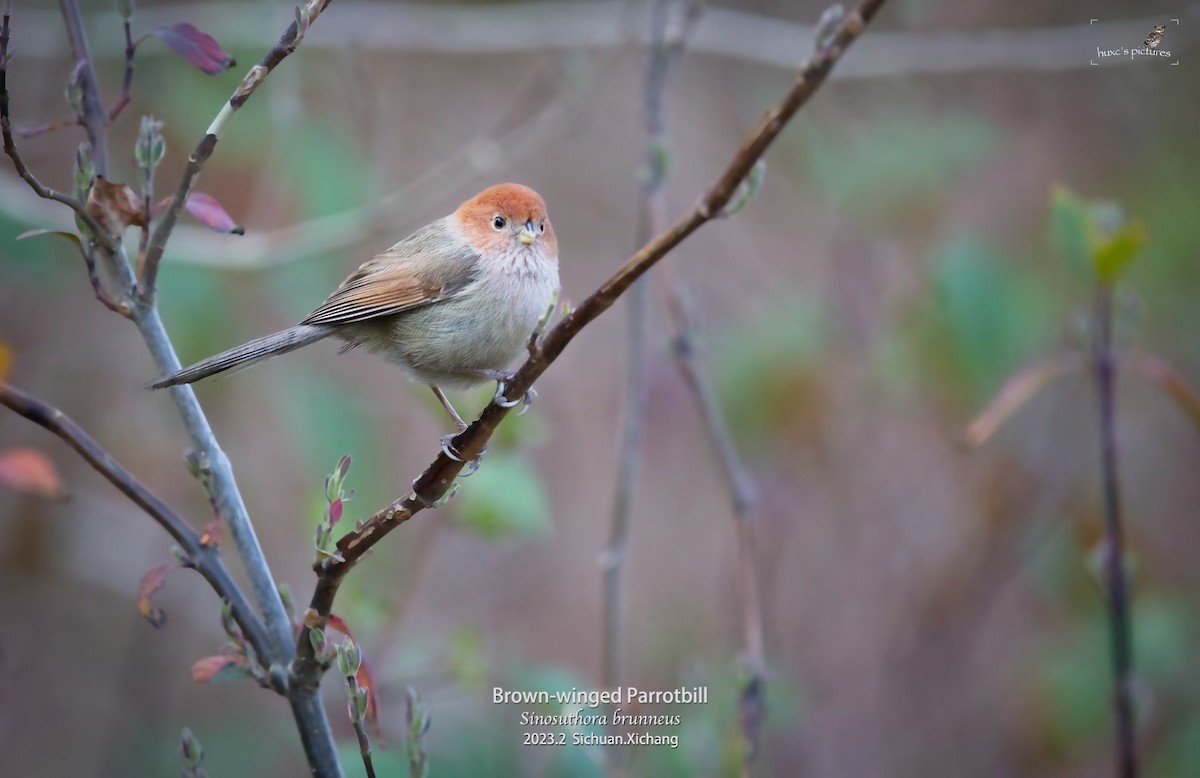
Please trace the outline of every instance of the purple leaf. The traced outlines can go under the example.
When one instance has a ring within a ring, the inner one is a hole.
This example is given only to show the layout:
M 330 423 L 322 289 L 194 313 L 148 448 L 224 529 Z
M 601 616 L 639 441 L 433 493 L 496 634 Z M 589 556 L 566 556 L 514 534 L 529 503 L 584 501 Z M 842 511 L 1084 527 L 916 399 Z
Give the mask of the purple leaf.
M 176 24 L 157 28 L 154 33 L 176 52 L 205 73 L 211 75 L 220 74 L 235 64 L 234 58 L 228 53 L 224 51 L 213 37 L 189 23 Z
M 330 527 L 336 525 L 343 515 L 343 501 L 340 499 L 335 499 L 329 506 Z
M 184 206 L 187 211 L 205 226 L 222 233 L 244 234 L 244 228 L 236 223 L 214 197 L 200 192 L 194 192 L 188 196 Z

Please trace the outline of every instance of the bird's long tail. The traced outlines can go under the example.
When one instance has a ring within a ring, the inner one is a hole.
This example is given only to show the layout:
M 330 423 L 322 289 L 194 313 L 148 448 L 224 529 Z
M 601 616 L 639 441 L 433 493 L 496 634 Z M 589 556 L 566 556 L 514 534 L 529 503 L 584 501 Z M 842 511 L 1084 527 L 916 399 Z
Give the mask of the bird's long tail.
M 299 325 L 283 331 L 259 338 L 181 369 L 152 383 L 149 388 L 156 389 L 182 384 L 189 384 L 233 368 L 247 367 L 270 358 L 302 347 L 327 337 L 336 331 L 337 327 L 317 325 Z

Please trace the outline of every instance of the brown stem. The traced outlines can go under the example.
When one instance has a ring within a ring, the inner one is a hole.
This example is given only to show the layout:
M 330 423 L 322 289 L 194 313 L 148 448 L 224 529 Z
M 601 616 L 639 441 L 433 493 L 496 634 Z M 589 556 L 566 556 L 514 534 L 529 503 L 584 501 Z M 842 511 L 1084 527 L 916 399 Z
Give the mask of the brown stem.
M 131 35 L 131 19 L 124 19 L 125 50 L 125 62 L 121 88 L 119 95 L 107 112 L 107 119 L 109 123 L 113 122 L 121 112 L 131 101 L 131 89 L 136 49 L 136 44 Z
M 167 241 L 175 227 L 179 215 L 202 169 L 214 150 L 225 126 L 232 116 L 251 96 L 274 68 L 296 49 L 301 39 L 296 21 L 292 21 L 273 48 L 244 77 L 192 153 L 171 203 L 163 213 L 151 235 L 147 246 L 140 285 L 140 298 L 144 304 L 151 304 L 155 298 L 158 267 Z M 310 25 L 322 13 L 332 0 L 310 0 L 305 7 Z
M 1113 290 L 1111 285 L 1101 283 L 1097 290 L 1095 316 L 1095 337 L 1093 345 L 1093 366 L 1100 408 L 1101 464 L 1105 521 L 1104 576 L 1108 611 L 1114 683 L 1113 698 L 1116 726 L 1116 774 L 1122 778 L 1135 778 L 1138 773 L 1136 730 L 1131 684 L 1132 652 L 1130 605 L 1124 560 L 1124 545 L 1118 473 L 1115 404 L 1116 375 L 1113 342 Z
M 57 436 L 69 445 L 90 465 L 168 532 L 188 556 L 191 566 L 205 578 L 216 593 L 230 604 L 233 617 L 260 658 L 271 657 L 270 643 L 263 624 L 227 570 L 216 547 L 202 543 L 199 535 L 187 521 L 155 495 L 108 453 L 75 422 L 55 407 L 0 381 L 0 403 Z M 271 678 L 273 689 L 286 694 L 285 679 L 282 673 L 273 673 Z
M 761 117 L 716 182 L 706 191 L 695 207 L 643 246 L 577 308 L 556 324 L 515 374 L 505 391 L 512 397 L 523 396 L 581 330 L 602 314 L 642 275 L 700 227 L 717 216 L 733 198 L 742 182 L 797 111 L 811 98 L 850 45 L 859 37 L 886 0 L 864 0 L 861 6 L 843 16 L 828 44 L 803 66 L 787 95 Z M 491 402 L 477 420 L 450 442 L 463 461 L 439 454 L 413 484 L 411 492 L 383 508 L 337 542 L 339 557 L 326 559 L 313 566 L 318 578 L 291 669 L 292 684 L 315 689 L 322 671 L 307 634 L 312 627 L 325 627 L 333 601 L 344 577 L 376 543 L 401 524 L 425 508 L 434 506 L 450 489 L 465 463 L 477 456 L 510 409 Z
M 730 495 L 732 512 L 737 532 L 737 575 L 741 622 L 742 651 L 747 673 L 739 699 L 740 715 L 744 741 L 744 761 L 748 764 L 754 760 L 759 750 L 761 728 L 765 715 L 765 671 L 764 624 L 757 563 L 756 524 L 757 491 L 734 443 L 727 423 L 721 412 L 712 386 L 698 360 L 693 317 L 688 310 L 684 291 L 672 276 L 664 275 L 667 306 L 674 330 L 673 351 L 678 368 L 693 396 L 713 449 L 721 463 Z

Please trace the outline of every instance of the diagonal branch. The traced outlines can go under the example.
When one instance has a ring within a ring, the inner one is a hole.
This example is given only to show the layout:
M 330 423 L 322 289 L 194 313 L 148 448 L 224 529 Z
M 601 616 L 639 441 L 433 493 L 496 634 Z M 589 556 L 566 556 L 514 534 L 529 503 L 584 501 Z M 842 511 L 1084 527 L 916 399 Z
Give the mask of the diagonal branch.
M 58 409 L 5 383 L 0 381 L 0 403 L 63 440 L 97 471 L 166 530 L 185 552 L 193 568 L 203 576 L 217 594 L 229 603 L 233 617 L 259 657 L 270 657 L 270 643 L 264 626 L 241 590 L 233 580 L 216 548 L 201 542 L 200 536 L 187 521 L 155 495 L 108 453 L 75 422 Z M 286 678 L 279 672 L 271 677 L 272 687 L 281 693 L 286 693 Z
M 641 248 L 576 309 L 552 328 L 505 388 L 510 397 L 523 396 L 581 330 L 608 309 L 644 273 L 707 222 L 717 217 L 733 198 L 752 169 L 795 114 L 821 86 L 837 62 L 882 6 L 885 0 L 866 0 L 843 17 L 831 33 L 828 40 L 802 68 L 787 95 L 761 117 L 721 175 L 691 210 Z M 324 628 L 338 590 L 346 575 L 381 538 L 422 510 L 437 503 L 449 491 L 465 464 L 441 454 L 426 468 L 407 495 L 386 506 L 338 542 L 338 557 L 323 560 L 314 567 L 318 579 L 304 622 L 291 672 L 291 683 L 302 688 L 316 688 L 323 669 L 312 648 L 307 632 L 314 627 Z M 492 401 L 473 424 L 454 438 L 451 444 L 467 462 L 479 454 L 509 410 Z
M 178 216 L 194 186 L 203 167 L 213 152 L 223 131 L 236 112 L 253 94 L 273 69 L 297 48 L 308 27 L 325 9 L 332 0 L 310 0 L 302 9 L 297 8 L 297 19 L 291 23 L 274 46 L 259 63 L 252 67 L 210 125 L 206 133 L 192 153 L 173 199 L 161 217 L 150 238 L 144 263 L 139 295 L 142 302 L 152 304 L 155 298 L 157 272 L 167 241 L 175 227 Z
M 730 495 L 732 512 L 737 531 L 737 573 L 742 635 L 742 649 L 747 675 L 740 692 L 739 707 L 744 742 L 743 767 L 756 759 L 759 748 L 761 726 L 766 713 L 766 669 L 764 623 L 757 562 L 756 525 L 757 491 L 737 449 L 710 382 L 697 357 L 694 318 L 688 310 L 686 296 L 674 278 L 665 276 L 667 306 L 675 332 L 672 350 L 678 367 L 695 400 L 713 449 L 720 461 Z

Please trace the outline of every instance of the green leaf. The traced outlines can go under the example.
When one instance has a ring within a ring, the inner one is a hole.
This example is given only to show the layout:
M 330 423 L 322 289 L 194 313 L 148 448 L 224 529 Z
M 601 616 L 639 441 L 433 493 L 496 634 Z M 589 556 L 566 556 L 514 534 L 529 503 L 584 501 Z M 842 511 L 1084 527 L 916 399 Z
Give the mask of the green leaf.
M 1140 222 L 1129 222 L 1108 238 L 1098 242 L 1093 251 L 1092 256 L 1093 267 L 1100 280 L 1106 284 L 1112 284 L 1121 279 L 1140 251 L 1146 240 L 1145 226 Z
M 1051 239 L 1055 248 L 1064 258 L 1073 271 L 1083 276 L 1087 271 L 1090 250 L 1092 227 L 1091 218 L 1083 202 L 1070 190 L 1060 185 L 1055 185 L 1051 190 L 1050 221 Z
M 505 452 L 493 452 L 483 463 L 478 472 L 464 483 L 458 501 L 459 509 L 455 515 L 456 520 L 461 526 L 486 538 L 494 540 L 512 537 L 534 537 L 546 535 L 551 529 L 548 502 L 540 475 L 527 460 Z

